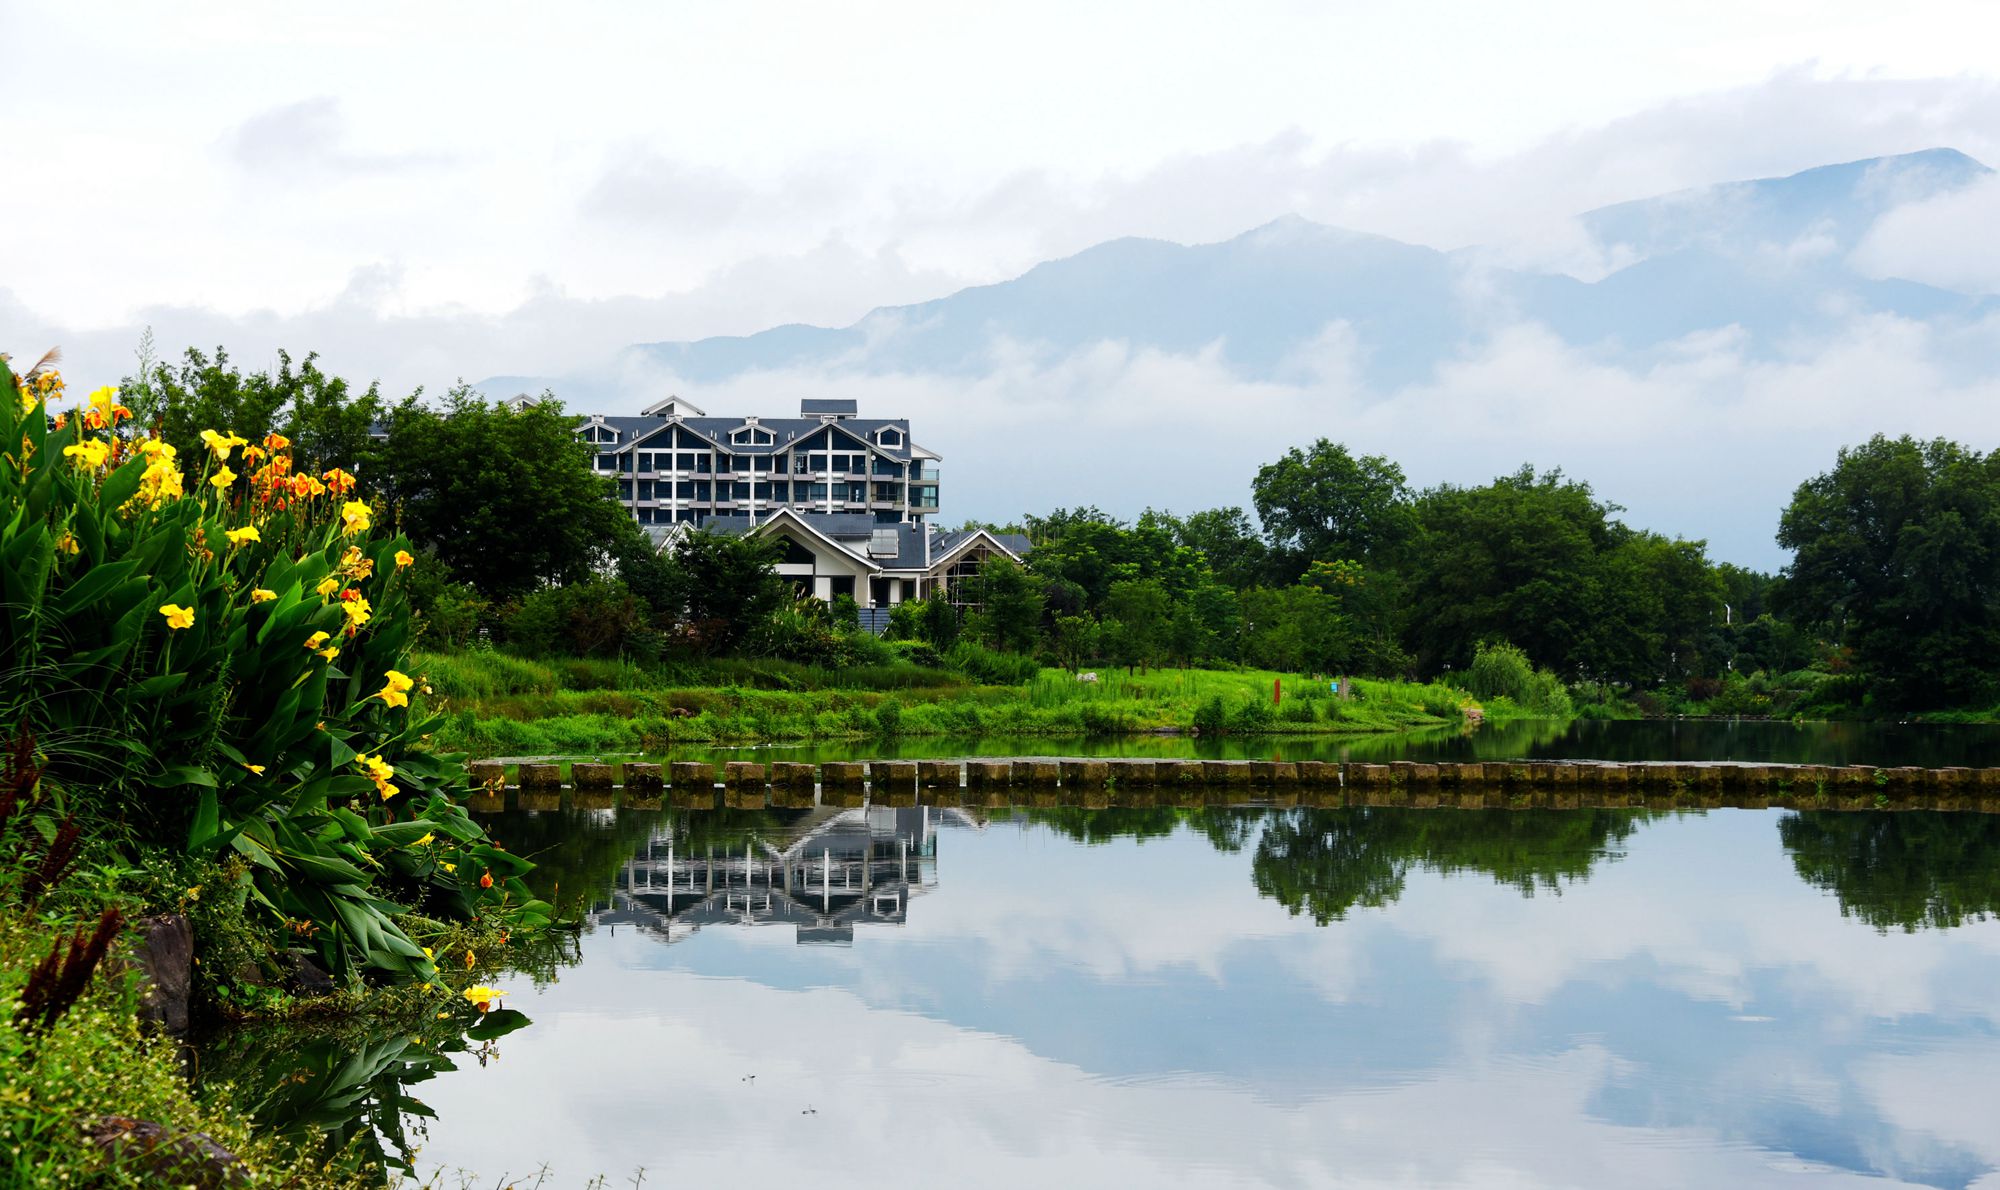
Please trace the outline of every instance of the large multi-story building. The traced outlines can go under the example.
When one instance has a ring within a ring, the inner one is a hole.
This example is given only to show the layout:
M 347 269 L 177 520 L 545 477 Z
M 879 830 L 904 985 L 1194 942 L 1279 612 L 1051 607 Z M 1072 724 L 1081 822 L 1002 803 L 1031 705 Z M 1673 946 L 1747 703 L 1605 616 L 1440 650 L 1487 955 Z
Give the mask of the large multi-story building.
M 907 419 L 861 419 L 854 400 L 805 399 L 798 418 L 712 417 L 683 398 L 671 395 L 635 416 L 592 416 L 578 426 L 579 437 L 597 447 L 596 469 L 617 479 L 619 497 L 641 525 L 697 524 L 711 516 L 742 516 L 754 521 L 780 508 L 802 512 L 858 514 L 878 524 L 924 523 L 939 510 L 939 457 L 912 442 Z
M 868 627 L 880 631 L 889 607 L 905 600 L 944 594 L 963 605 L 958 583 L 995 555 L 1020 561 L 1029 546 L 1025 537 L 976 529 L 945 531 L 929 523 L 940 508 L 939 456 L 913 443 L 907 419 L 861 419 L 853 400 L 805 399 L 798 418 L 711 417 L 688 401 L 674 395 L 631 417 L 594 415 L 578 423 L 577 436 L 595 447 L 597 472 L 616 478 L 619 498 L 662 550 L 692 531 L 769 534 L 784 538 L 787 550 L 775 568 L 804 594 L 827 600 L 844 595 L 854 598 Z

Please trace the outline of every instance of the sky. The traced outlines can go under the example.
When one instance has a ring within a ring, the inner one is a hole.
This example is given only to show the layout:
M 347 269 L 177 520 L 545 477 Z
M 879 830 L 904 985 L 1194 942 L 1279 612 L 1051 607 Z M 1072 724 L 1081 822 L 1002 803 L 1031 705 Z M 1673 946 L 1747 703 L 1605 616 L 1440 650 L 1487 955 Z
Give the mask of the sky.
M 931 299 L 1124 234 L 1215 241 L 1287 213 L 1441 248 L 1487 244 L 1525 264 L 1589 275 L 1568 216 L 1597 205 L 1720 181 L 1945 144 L 2000 164 L 2000 8 L 1985 3 L 1774 0 L 1605 6 L 1601 3 L 817 5 L 583 4 L 53 4 L 0 0 L 0 32 L 11 51 L 0 130 L 17 168 L 0 199 L 0 345 L 20 357 L 60 342 L 72 382 L 92 387 L 126 373 L 146 327 L 160 355 L 221 343 L 245 366 L 267 366 L 278 348 L 319 351 L 329 369 L 401 392 L 504 374 L 561 375 L 634 343 L 744 333 L 791 321 L 843 326 L 876 306 Z M 1963 284 L 2000 289 L 2000 242 L 1935 229 L 1994 226 L 2000 195 L 1984 194 L 1949 222 L 1906 220 L 1897 243 Z M 947 414 L 969 394 L 916 377 L 891 387 L 964 455 L 976 426 Z M 1416 450 L 1413 476 L 1475 482 L 1521 462 Z M 1667 501 L 1652 512 L 1672 531 L 1717 537 L 1718 526 Z M 1001 518 L 1049 500 L 1002 500 L 994 484 L 962 515 Z

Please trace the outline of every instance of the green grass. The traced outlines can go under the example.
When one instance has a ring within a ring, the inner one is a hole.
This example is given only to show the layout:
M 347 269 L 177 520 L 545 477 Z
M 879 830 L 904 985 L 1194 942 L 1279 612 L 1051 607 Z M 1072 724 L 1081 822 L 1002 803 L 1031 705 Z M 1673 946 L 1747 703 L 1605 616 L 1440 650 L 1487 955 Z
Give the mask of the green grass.
M 820 670 L 780 662 L 731 660 L 654 668 L 605 661 L 528 661 L 493 651 L 416 655 L 418 673 L 448 717 L 439 741 L 446 748 L 493 756 L 663 752 L 676 745 L 949 736 L 1107 737 L 1163 730 L 1192 731 L 1199 708 L 1216 702 L 1232 734 L 1356 734 L 1404 731 L 1461 722 L 1469 695 L 1445 685 L 1358 680 L 1354 699 L 1336 699 L 1324 684 L 1270 671 L 1161 669 L 1138 674 L 1102 669 L 1097 682 L 1079 682 L 1067 671 L 1047 670 L 1020 686 L 983 686 L 946 671 L 899 665 Z M 1483 708 L 1489 720 L 1519 717 L 1507 700 L 1490 700 Z M 1283 697 L 1273 705 L 1273 683 L 1281 685 Z

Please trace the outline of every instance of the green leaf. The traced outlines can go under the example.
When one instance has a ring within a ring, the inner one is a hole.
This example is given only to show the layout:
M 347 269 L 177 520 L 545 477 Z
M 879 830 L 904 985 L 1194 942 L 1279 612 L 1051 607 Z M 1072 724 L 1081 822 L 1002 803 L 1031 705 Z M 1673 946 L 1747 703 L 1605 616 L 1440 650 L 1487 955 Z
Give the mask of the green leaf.
M 469 1040 L 482 1042 L 502 1037 L 530 1024 L 531 1020 L 524 1014 L 516 1010 L 502 1008 L 491 1010 L 484 1014 L 478 1022 L 466 1031 L 465 1036 Z

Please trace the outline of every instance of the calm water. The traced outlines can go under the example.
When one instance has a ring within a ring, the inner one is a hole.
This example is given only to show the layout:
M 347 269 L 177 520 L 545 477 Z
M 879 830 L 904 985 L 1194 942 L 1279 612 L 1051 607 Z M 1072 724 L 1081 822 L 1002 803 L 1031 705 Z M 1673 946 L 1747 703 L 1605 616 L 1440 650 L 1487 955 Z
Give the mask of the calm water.
M 509 847 L 544 855 L 541 878 L 589 901 L 588 924 L 568 956 L 501 981 L 528 1024 L 493 1040 L 391 1038 L 302 1051 L 297 1037 L 234 1040 L 234 1065 L 286 1086 L 281 1109 L 347 1128 L 428 1125 L 418 1169 L 524 1175 L 549 1165 L 549 1186 L 624 1185 L 643 1166 L 647 1185 L 1203 1186 L 1771 1186 L 2000 1184 L 2000 920 L 2000 816 L 1727 811 L 1115 810 L 879 810 L 506 813 L 490 820 Z
M 674 751 L 673 759 L 714 760 L 742 759 L 812 761 L 1044 755 L 1226 759 L 1492 761 L 1526 758 L 1637 761 L 1729 760 L 1765 763 L 2000 766 L 2000 726 L 1911 725 L 1890 723 L 1797 723 L 1753 720 L 1547 721 L 1527 720 L 1458 729 L 1353 737 L 1220 737 L 1157 736 L 1080 739 L 985 737 L 773 745 L 737 748 L 692 746 Z

